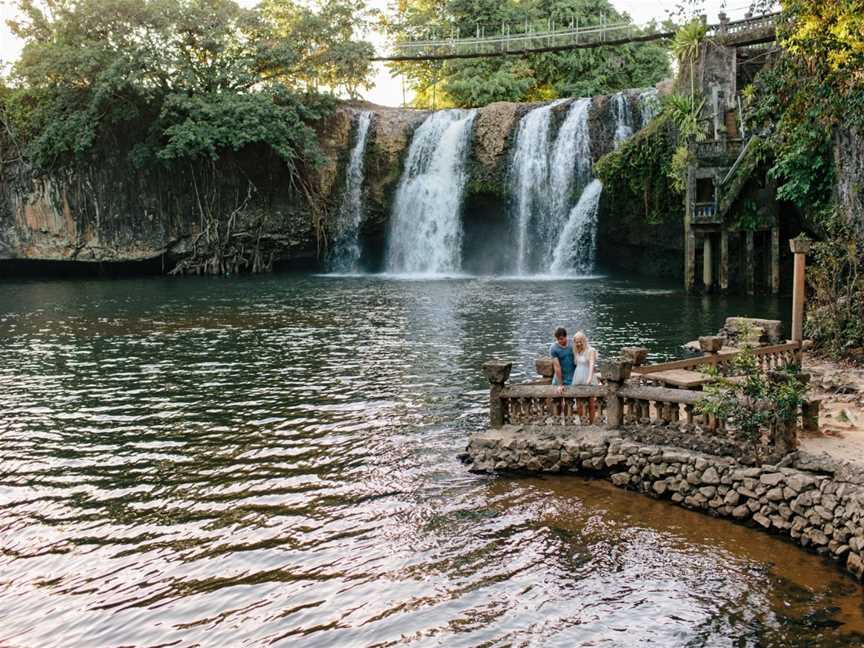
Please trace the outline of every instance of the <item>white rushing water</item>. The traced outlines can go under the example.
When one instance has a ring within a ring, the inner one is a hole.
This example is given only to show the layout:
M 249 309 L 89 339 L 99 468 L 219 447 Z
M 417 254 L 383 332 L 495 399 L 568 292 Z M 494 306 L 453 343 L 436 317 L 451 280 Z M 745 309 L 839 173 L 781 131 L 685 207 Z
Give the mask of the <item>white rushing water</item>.
M 549 207 L 549 174 L 550 126 L 552 110 L 567 100 L 559 100 L 532 110 L 521 119 L 517 130 L 515 148 L 511 169 L 511 184 L 515 199 L 516 223 L 516 273 L 522 276 L 530 271 L 529 250 L 530 228 L 534 217 L 543 218 Z
M 639 102 L 641 114 L 641 127 L 643 128 L 655 117 L 659 114 L 660 108 L 660 104 L 657 89 L 651 88 L 640 93 L 639 98 Z
M 615 120 L 614 142 L 616 146 L 632 135 L 634 134 L 635 122 L 628 98 L 625 93 L 620 92 L 612 96 L 613 108 L 613 112 Z
M 553 255 L 568 217 L 574 198 L 591 178 L 591 156 L 588 117 L 591 99 L 580 99 L 572 102 L 566 117 L 553 141 L 551 131 L 551 118 L 554 108 L 567 100 L 560 100 L 533 110 L 523 117 L 519 125 L 511 171 L 511 184 L 516 214 L 516 272 L 521 275 L 547 271 L 553 259 Z
M 413 135 L 402 177 L 395 198 L 385 260 L 386 271 L 394 273 L 439 274 L 458 273 L 461 268 L 462 231 L 461 214 L 462 198 L 467 174 L 466 163 L 475 111 L 449 110 L 432 113 Z
M 597 227 L 597 217 L 600 197 L 602 192 L 602 183 L 596 179 L 588 184 L 575 207 L 571 210 L 568 221 L 553 253 L 553 259 L 550 269 L 551 273 L 560 273 L 571 271 L 582 274 L 589 272 L 593 269 L 596 249 Z
M 329 260 L 330 271 L 340 273 L 353 273 L 358 271 L 361 252 L 358 235 L 364 212 L 363 201 L 364 157 L 372 115 L 370 111 L 363 111 L 358 115 L 355 143 L 352 149 L 346 173 L 344 193 L 337 220 L 333 247 Z

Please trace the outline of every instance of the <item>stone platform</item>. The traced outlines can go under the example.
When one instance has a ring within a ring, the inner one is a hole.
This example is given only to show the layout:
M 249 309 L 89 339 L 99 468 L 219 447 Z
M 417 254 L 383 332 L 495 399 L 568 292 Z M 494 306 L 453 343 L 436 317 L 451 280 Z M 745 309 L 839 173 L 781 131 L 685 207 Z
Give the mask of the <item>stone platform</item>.
M 864 577 L 864 469 L 803 452 L 790 453 L 778 464 L 747 465 L 735 456 L 722 456 L 664 445 L 665 436 L 658 435 L 653 443 L 650 430 L 613 430 L 591 426 L 577 428 L 569 427 L 505 425 L 471 435 L 467 451 L 467 460 L 475 472 L 575 473 L 607 479 L 617 486 L 720 517 L 724 517 L 787 537 L 803 547 L 836 560 L 860 580 Z

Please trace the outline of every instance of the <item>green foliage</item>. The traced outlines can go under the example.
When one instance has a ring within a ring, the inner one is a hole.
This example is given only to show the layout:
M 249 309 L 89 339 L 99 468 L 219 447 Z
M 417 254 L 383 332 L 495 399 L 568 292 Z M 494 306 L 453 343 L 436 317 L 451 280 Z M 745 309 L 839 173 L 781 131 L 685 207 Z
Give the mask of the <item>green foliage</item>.
M 670 179 L 670 186 L 674 192 L 682 196 L 685 194 L 687 185 L 687 175 L 689 166 L 695 157 L 689 147 L 685 145 L 681 145 L 676 148 L 671 160 L 667 177 Z
M 360 4 L 353 0 L 325 0 L 319 14 L 298 8 L 289 0 L 269 0 L 265 11 L 243 9 L 231 0 L 19 0 L 18 8 L 22 18 L 11 26 L 26 44 L 11 76 L 12 90 L 3 105 L 10 124 L 27 144 L 27 155 L 37 167 L 47 170 L 125 153 L 140 166 L 184 158 L 217 158 L 222 150 L 236 150 L 250 144 L 268 145 L 290 165 L 307 154 L 314 158 L 309 122 L 325 114 L 329 104 L 308 91 L 317 90 L 319 81 L 335 89 L 337 76 L 352 88 L 368 79 L 370 68 L 356 63 L 369 55 L 363 44 L 352 41 L 347 17 Z M 340 6 L 344 13 L 332 31 L 320 34 L 321 21 L 311 21 L 310 15 L 329 20 Z M 291 23 L 284 18 L 291 11 L 304 17 Z
M 651 224 L 680 220 L 683 216 L 683 206 L 681 184 L 676 178 L 677 171 L 673 165 L 677 153 L 674 134 L 674 125 L 669 115 L 664 112 L 633 137 L 625 141 L 615 150 L 602 157 L 595 165 L 595 173 L 604 184 L 604 193 L 611 201 L 613 211 L 623 214 L 637 213 L 633 206 L 642 206 L 638 213 L 643 221 Z
M 704 99 L 700 99 L 695 95 L 688 96 L 677 94 L 667 95 L 664 101 L 664 109 L 675 124 L 681 137 L 688 141 L 702 141 L 706 139 L 705 130 L 702 126 L 702 113 L 705 103 Z
M 794 203 L 808 216 L 812 218 L 823 212 L 831 200 L 834 177 L 831 143 L 832 119 L 826 111 L 827 107 L 818 97 L 827 91 L 817 80 L 799 76 L 802 72 L 793 59 L 784 56 L 774 65 L 766 68 L 757 76 L 751 96 L 746 100 L 745 121 L 748 131 L 762 133 L 764 138 L 764 157 L 772 161 L 768 177 L 778 183 L 778 197 Z
M 669 74 L 669 58 L 666 48 L 657 44 L 633 44 L 613 47 L 538 54 L 525 57 L 464 60 L 440 62 L 404 62 L 391 65 L 392 72 L 404 74 L 416 96 L 415 103 L 418 107 L 429 107 L 433 95 L 437 106 L 475 107 L 495 101 L 531 101 L 573 96 L 590 96 L 610 93 L 627 88 L 652 86 Z M 503 26 L 508 26 L 513 34 L 525 32 L 526 24 L 536 31 L 547 29 L 550 16 L 559 26 L 578 21 L 580 25 L 598 24 L 604 14 L 610 22 L 622 22 L 626 19 L 605 0 L 424 0 L 408 2 L 401 0 L 391 3 L 391 11 L 383 23 L 391 39 L 398 42 L 409 38 L 475 34 L 480 25 L 489 34 L 500 33 Z
M 864 242 L 839 214 L 835 213 L 825 217 L 828 235 L 825 241 L 816 243 L 813 250 L 814 262 L 808 270 L 808 280 L 811 288 L 805 327 L 808 337 L 813 340 L 818 350 L 832 358 L 839 358 L 852 349 L 864 347 Z
M 807 384 L 798 379 L 799 368 L 794 366 L 769 374 L 763 373 L 751 348 L 745 347 L 736 357 L 734 363 L 734 373 L 743 379 L 733 381 L 718 375 L 705 388 L 705 397 L 697 403 L 696 409 L 698 413 L 726 421 L 727 425 L 737 430 L 752 447 L 754 452 L 758 456 L 763 429 L 773 426 L 781 426 L 794 421 L 806 395 Z

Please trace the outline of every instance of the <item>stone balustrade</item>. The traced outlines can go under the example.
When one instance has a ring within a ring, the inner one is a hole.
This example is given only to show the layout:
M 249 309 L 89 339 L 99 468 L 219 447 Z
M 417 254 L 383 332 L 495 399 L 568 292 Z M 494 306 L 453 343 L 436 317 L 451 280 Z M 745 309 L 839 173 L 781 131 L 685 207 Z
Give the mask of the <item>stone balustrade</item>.
M 483 367 L 490 384 L 490 427 L 497 430 L 506 426 L 576 428 L 592 425 L 615 429 L 626 427 L 663 427 L 681 434 L 711 440 L 699 447 L 737 447 L 757 456 L 782 456 L 798 447 L 794 421 L 764 428 L 759 439 L 749 438 L 725 421 L 707 415 L 699 416 L 697 410 L 698 402 L 705 397 L 702 392 L 643 385 L 630 360 L 614 359 L 600 362 L 599 369 L 604 381 L 600 386 L 569 386 L 562 389 L 550 384 L 536 383 L 508 385 L 511 363 L 488 362 Z M 781 367 L 788 354 L 796 350 L 796 344 L 778 346 L 759 356 L 761 365 L 768 371 Z M 693 359 L 700 362 L 697 366 L 716 365 L 720 362 L 718 353 L 709 353 L 706 357 Z M 713 350 L 717 345 L 706 338 L 704 346 Z M 547 368 L 538 363 L 538 370 Z M 680 368 L 677 363 L 665 363 Z M 638 368 L 644 370 L 658 365 Z

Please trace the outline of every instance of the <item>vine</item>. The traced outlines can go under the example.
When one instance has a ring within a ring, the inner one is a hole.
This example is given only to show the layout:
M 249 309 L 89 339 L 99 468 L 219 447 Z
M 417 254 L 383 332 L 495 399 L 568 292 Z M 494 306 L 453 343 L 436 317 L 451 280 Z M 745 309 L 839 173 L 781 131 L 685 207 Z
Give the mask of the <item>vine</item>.
M 682 162 L 680 154 L 676 157 L 676 140 L 674 124 L 668 114 L 662 113 L 637 134 L 625 142 L 618 148 L 602 157 L 595 165 L 595 173 L 604 184 L 604 193 L 611 197 L 612 209 L 621 214 L 634 214 L 633 205 L 639 205 L 638 216 L 642 221 L 651 224 L 680 220 L 683 216 L 683 188 L 678 167 Z

